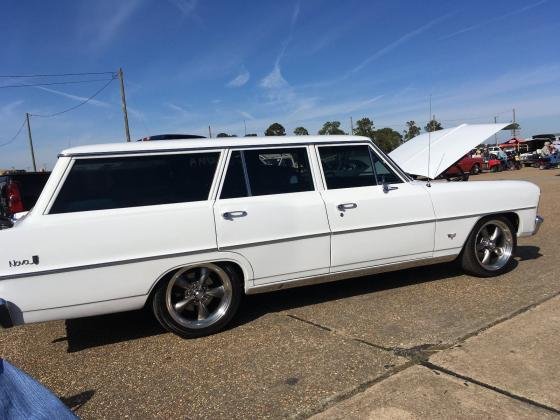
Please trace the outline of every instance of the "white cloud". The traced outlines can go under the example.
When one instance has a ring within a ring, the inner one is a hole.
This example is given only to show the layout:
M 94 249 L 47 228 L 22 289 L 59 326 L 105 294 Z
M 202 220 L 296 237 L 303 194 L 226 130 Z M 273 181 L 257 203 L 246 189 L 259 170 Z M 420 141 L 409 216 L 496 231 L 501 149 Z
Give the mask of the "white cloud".
M 243 86 L 248 82 L 250 78 L 250 74 L 247 70 L 243 70 L 242 72 L 229 82 L 227 84 L 228 87 L 239 87 Z
M 414 30 L 407 33 L 396 40 L 390 43 L 376 52 L 370 56 L 357 66 L 350 71 L 348 75 L 355 73 L 363 69 L 367 65 L 371 62 L 385 55 L 411 39 L 415 37 L 420 35 L 435 25 L 449 18 L 452 14 L 447 14 L 429 22 Z
M 541 5 L 547 2 L 549 0 L 541 0 L 531 4 L 527 5 L 518 9 L 505 13 L 496 17 L 485 20 L 481 22 L 464 28 L 451 33 L 447 35 L 440 38 L 440 40 L 445 40 L 456 36 L 464 33 L 472 31 L 481 27 L 507 18 L 524 12 Z
M 239 110 L 237 112 L 242 116 L 247 119 L 254 120 L 255 120 L 255 117 L 251 114 L 247 112 Z
M 261 80 L 260 85 L 262 88 L 269 89 L 278 89 L 287 87 L 289 85 L 287 81 L 283 78 L 279 64 L 277 63 L 269 74 Z
M 70 99 L 81 102 L 88 100 L 89 98 L 76 95 L 69 94 L 64 92 L 53 89 L 40 86 L 36 86 L 36 88 L 41 90 L 61 96 Z M 88 104 L 104 107 L 111 107 L 111 104 L 106 102 L 95 99 L 89 99 Z
M 111 13 L 104 16 L 99 21 L 96 32 L 98 35 L 94 42 L 94 46 L 99 48 L 108 44 L 117 36 L 122 26 L 136 11 L 140 7 L 141 3 L 139 0 L 131 0 L 127 1 L 117 2 L 112 3 L 119 6 L 116 10 L 111 10 Z
M 25 102 L 22 100 L 17 100 L 0 107 L 0 118 L 9 117 L 13 116 L 14 111 Z
M 189 16 L 193 13 L 196 8 L 198 1 L 199 0 L 168 0 L 169 2 L 179 9 L 184 16 Z

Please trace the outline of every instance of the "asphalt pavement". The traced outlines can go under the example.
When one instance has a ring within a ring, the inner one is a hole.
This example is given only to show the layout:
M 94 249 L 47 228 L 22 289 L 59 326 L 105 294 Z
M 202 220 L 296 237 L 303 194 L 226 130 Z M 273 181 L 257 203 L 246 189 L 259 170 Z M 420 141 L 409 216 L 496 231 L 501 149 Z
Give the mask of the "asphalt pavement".
M 480 279 L 464 275 L 454 264 L 438 265 L 247 297 L 231 328 L 213 336 L 186 341 L 162 330 L 149 314 L 142 311 L 73 320 L 27 325 L 0 332 L 0 355 L 44 383 L 82 418 L 144 417 L 223 418 L 301 418 L 317 415 L 330 418 L 353 414 L 356 418 L 427 418 L 464 417 L 555 417 L 560 413 L 560 396 L 557 387 L 560 365 L 556 359 L 558 339 L 560 280 L 556 245 L 559 237 L 560 171 L 525 168 L 519 171 L 473 176 L 471 180 L 524 179 L 537 183 L 542 189 L 540 212 L 546 220 L 538 236 L 520 239 L 514 270 L 498 278 Z

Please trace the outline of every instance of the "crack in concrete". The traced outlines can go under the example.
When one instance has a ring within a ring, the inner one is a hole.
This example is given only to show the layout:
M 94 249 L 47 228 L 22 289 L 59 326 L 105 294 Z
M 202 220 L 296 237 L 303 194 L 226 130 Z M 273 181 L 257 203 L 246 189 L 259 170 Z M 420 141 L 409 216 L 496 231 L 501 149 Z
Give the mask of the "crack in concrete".
M 305 418 L 323 411 L 337 404 L 398 373 L 415 365 L 421 365 L 435 371 L 442 372 L 454 377 L 464 380 L 525 403 L 560 415 L 560 410 L 512 393 L 502 389 L 452 371 L 431 363 L 429 359 L 434 353 L 452 348 L 472 337 L 476 336 L 485 331 L 497 325 L 512 319 L 560 295 L 560 290 L 547 297 L 517 310 L 455 340 L 448 344 L 438 344 L 426 343 L 408 348 L 398 347 L 386 347 L 358 338 L 347 335 L 339 331 L 291 314 L 286 315 L 291 318 L 335 334 L 347 339 L 361 343 L 376 349 L 391 352 L 397 356 L 407 358 L 409 361 L 399 366 L 393 366 L 384 374 L 325 400 L 315 407 L 294 415 L 292 418 L 296 419 Z
M 497 387 L 464 375 L 455 372 L 427 361 L 419 364 L 434 371 L 438 371 L 454 377 L 477 385 L 501 394 L 508 397 L 525 403 L 551 412 L 556 414 L 560 414 L 560 410 L 519 395 L 510 392 Z

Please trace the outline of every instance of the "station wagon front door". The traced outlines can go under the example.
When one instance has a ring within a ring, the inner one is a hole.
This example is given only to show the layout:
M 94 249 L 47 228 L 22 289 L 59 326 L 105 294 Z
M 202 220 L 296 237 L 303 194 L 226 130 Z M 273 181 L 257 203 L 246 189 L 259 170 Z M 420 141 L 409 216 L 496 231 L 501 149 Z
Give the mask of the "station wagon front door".
M 326 189 L 322 193 L 326 206 L 332 233 L 331 251 L 332 271 L 348 270 L 431 257 L 433 253 L 435 224 L 433 207 L 428 193 L 422 184 L 408 182 L 396 173 L 387 162 L 383 161 L 370 146 L 363 144 L 346 145 L 317 146 Z
M 254 284 L 260 284 L 276 282 L 328 273 L 330 264 L 330 232 L 324 204 L 320 194 L 315 188 L 309 160 L 307 147 L 285 147 L 236 150 L 231 152 L 223 183 L 214 207 L 218 245 L 219 249 L 240 253 L 251 263 L 254 273 Z

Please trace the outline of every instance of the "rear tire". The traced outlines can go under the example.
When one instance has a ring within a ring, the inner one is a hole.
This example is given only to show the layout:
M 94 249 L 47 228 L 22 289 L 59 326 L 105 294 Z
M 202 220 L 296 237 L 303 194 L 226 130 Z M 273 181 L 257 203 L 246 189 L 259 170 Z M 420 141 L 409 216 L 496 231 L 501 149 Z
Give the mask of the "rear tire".
M 513 226 L 508 218 L 501 216 L 490 216 L 480 220 L 475 226 L 468 238 L 460 257 L 460 263 L 465 272 L 478 277 L 491 277 L 500 275 L 507 271 L 511 265 L 516 247 L 516 234 Z
M 184 267 L 178 270 L 168 279 L 158 285 L 152 299 L 152 310 L 156 318 L 164 328 L 184 338 L 193 338 L 213 334 L 223 329 L 231 320 L 237 311 L 243 294 L 243 288 L 242 281 L 234 270 L 227 266 L 222 267 L 211 263 L 204 263 Z
M 471 173 L 472 175 L 476 175 L 480 173 L 481 172 L 481 168 L 480 165 L 476 164 L 471 168 L 470 174 Z

